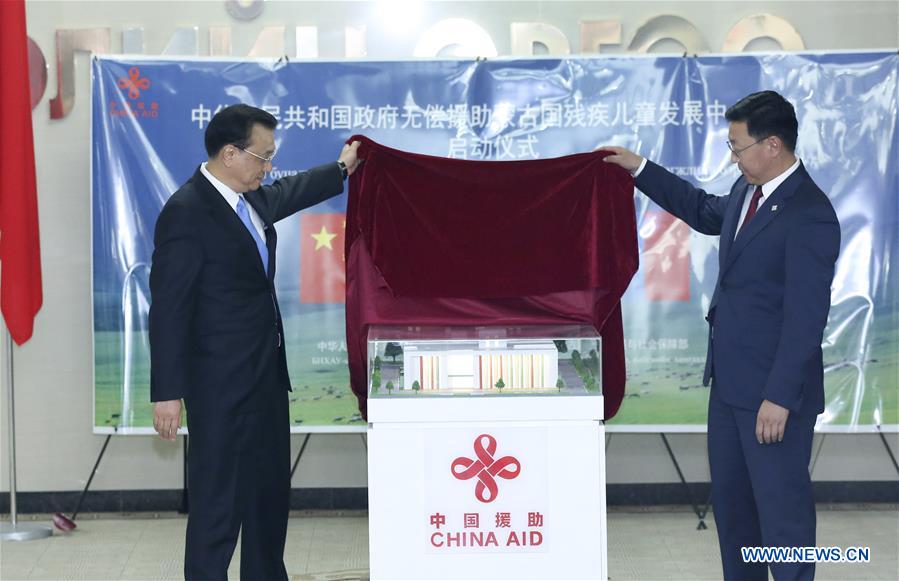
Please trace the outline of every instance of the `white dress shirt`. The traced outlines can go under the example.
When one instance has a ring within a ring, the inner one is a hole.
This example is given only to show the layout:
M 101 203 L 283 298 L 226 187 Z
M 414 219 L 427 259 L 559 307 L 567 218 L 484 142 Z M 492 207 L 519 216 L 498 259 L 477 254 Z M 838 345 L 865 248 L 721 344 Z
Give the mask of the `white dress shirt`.
M 244 196 L 235 192 L 229 187 L 216 178 L 208 171 L 206 162 L 203 162 L 200 167 L 201 172 L 224 198 L 236 214 L 238 201 Z M 244 199 L 244 203 L 248 210 L 252 222 L 257 232 L 262 240 L 266 240 L 264 229 L 264 223 L 250 203 Z
M 797 156 L 795 163 L 791 165 L 788 169 L 771 180 L 762 185 L 762 193 L 761 198 L 757 207 L 757 212 L 763 207 L 769 197 L 776 189 L 780 185 L 799 167 L 800 161 Z M 743 204 L 737 229 L 738 233 L 748 211 L 752 196 L 752 194 L 755 190 L 755 186 L 749 185 L 747 193 L 744 197 Z

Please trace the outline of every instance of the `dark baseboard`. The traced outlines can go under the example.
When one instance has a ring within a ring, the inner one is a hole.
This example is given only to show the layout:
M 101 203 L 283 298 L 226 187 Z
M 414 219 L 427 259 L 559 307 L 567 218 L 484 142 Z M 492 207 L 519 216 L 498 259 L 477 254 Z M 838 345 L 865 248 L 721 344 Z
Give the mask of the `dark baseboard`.
M 689 483 L 689 489 L 680 483 L 626 484 L 611 484 L 607 486 L 607 506 L 615 506 L 687 505 L 695 502 L 702 507 L 708 502 L 711 488 L 709 482 Z M 899 503 L 899 481 L 821 481 L 812 483 L 816 503 Z
M 899 503 L 899 480 L 889 481 L 849 482 L 843 481 L 812 482 L 817 503 Z
M 123 513 L 140 512 L 165 512 L 178 511 L 182 505 L 182 490 L 117 490 L 115 491 L 89 491 L 85 497 L 81 509 L 82 513 L 103 512 Z M 367 488 L 298 488 L 291 491 L 291 510 L 354 510 L 367 509 L 368 503 Z M 17 492 L 17 509 L 21 514 L 62 512 L 68 514 L 75 508 L 80 492 L 68 491 L 64 492 Z M 9 513 L 9 492 L 2 492 L 0 496 L 0 513 Z
M 158 512 L 175 511 L 180 507 L 182 495 L 180 490 L 118 490 L 114 491 L 89 491 L 86 495 L 79 512 L 112 512 L 116 513 L 129 512 Z M 16 494 L 17 509 L 20 514 L 61 512 L 68 515 L 73 511 L 77 504 L 80 492 L 71 491 L 59 492 L 20 492 Z M 9 513 L 9 492 L 4 492 L 0 498 L 0 512 Z
M 689 489 L 678 483 L 628 484 L 611 484 L 607 486 L 607 506 L 687 505 L 695 502 L 704 507 L 711 486 L 707 483 L 690 483 Z M 120 513 L 177 511 L 181 507 L 182 495 L 181 490 L 121 490 L 117 491 L 90 491 L 86 496 L 80 511 L 86 513 L 103 512 Z M 899 503 L 899 481 L 813 482 L 816 503 Z M 368 508 L 368 488 L 298 488 L 291 491 L 291 508 L 295 510 L 363 510 Z M 79 491 L 63 492 L 18 492 L 16 505 L 20 514 L 63 512 L 68 515 L 78 502 Z M 9 513 L 9 493 L 0 493 L 0 513 Z

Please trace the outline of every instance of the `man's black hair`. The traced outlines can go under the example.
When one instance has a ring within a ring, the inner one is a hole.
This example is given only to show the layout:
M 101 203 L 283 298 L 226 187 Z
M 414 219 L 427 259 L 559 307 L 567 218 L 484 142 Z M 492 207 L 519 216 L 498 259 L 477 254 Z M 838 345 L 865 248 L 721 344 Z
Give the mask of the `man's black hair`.
M 253 126 L 259 124 L 273 131 L 277 126 L 277 119 L 269 113 L 261 109 L 243 104 L 236 104 L 224 108 L 214 115 L 206 128 L 204 141 L 207 154 L 211 158 L 217 155 L 224 146 L 231 144 L 242 149 L 246 148 L 250 142 Z
M 798 133 L 798 123 L 793 105 L 777 92 L 768 90 L 750 94 L 731 106 L 725 113 L 725 118 L 730 122 L 746 122 L 749 136 L 757 140 L 772 136 L 780 138 L 784 145 L 791 153 L 795 151 Z

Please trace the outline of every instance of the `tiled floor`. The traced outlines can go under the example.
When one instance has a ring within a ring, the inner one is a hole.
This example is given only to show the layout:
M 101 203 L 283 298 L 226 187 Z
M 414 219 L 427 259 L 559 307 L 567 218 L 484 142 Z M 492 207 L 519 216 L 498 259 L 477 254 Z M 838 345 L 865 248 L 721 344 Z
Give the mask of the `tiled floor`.
M 112 579 L 181 579 L 185 519 L 177 515 L 104 515 L 80 516 L 78 529 L 70 534 L 56 534 L 50 539 L 27 542 L 5 542 L 0 545 L 0 579 L 7 581 L 22 579 L 72 579 L 89 580 Z M 709 520 L 710 530 L 697 531 L 695 517 L 684 507 L 672 507 L 667 509 L 641 510 L 611 510 L 608 517 L 609 539 L 609 575 L 612 580 L 719 579 L 721 575 L 713 520 Z M 285 562 L 291 578 L 297 580 L 367 579 L 368 573 L 368 534 L 366 513 L 296 513 L 290 521 Z M 818 546 L 868 546 L 871 550 L 871 562 L 867 564 L 818 564 L 817 579 L 899 579 L 899 506 L 818 507 Z M 230 578 L 238 579 L 238 550 L 232 563 Z

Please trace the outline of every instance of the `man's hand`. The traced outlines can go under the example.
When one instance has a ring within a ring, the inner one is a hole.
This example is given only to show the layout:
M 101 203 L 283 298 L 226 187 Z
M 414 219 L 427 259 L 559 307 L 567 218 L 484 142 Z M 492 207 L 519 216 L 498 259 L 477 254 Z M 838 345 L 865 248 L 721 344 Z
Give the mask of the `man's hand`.
M 625 148 L 616 146 L 601 146 L 594 151 L 608 151 L 613 153 L 613 155 L 606 156 L 603 161 L 616 164 L 623 168 L 632 174 L 639 168 L 643 158 L 637 154 Z
M 351 175 L 358 167 L 361 161 L 357 156 L 357 151 L 361 143 L 358 141 L 354 141 L 350 144 L 344 145 L 339 157 L 338 161 L 342 161 L 346 166 L 348 175 Z
M 761 405 L 757 416 L 756 433 L 757 439 L 760 444 L 769 444 L 779 442 L 783 440 L 785 428 L 789 413 L 788 409 L 783 407 L 768 400 L 764 400 Z
M 161 438 L 167 440 L 174 441 L 181 422 L 181 399 L 176 400 L 160 401 L 155 403 L 154 410 L 154 428 Z

